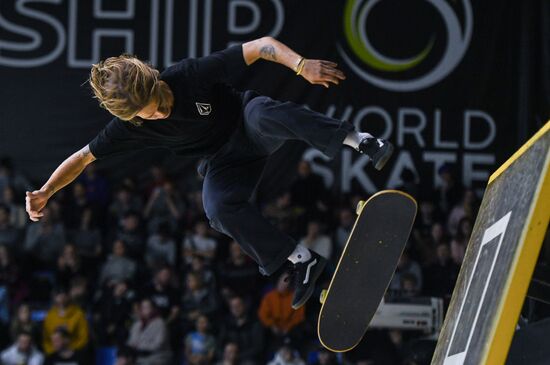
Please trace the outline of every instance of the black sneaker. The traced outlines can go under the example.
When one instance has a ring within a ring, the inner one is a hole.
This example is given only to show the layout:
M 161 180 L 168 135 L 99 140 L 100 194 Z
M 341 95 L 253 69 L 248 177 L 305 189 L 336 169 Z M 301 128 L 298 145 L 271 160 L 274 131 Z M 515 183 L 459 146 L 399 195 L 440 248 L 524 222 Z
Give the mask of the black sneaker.
M 327 262 L 327 260 L 315 252 L 310 250 L 311 257 L 308 261 L 294 264 L 290 271 L 291 271 L 289 279 L 294 282 L 294 295 L 292 305 L 292 309 L 297 309 L 306 303 L 313 293 L 315 288 L 315 283 L 322 272 Z
M 381 170 L 392 155 L 394 148 L 392 144 L 387 140 L 368 137 L 362 140 L 359 145 L 357 149 L 359 152 L 365 154 L 370 157 L 374 166 L 377 170 Z

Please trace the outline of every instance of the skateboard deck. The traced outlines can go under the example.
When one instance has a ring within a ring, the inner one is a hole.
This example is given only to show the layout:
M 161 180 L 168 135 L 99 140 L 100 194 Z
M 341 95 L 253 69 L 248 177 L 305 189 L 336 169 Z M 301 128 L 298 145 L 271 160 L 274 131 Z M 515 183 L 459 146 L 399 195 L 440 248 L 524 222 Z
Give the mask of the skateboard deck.
M 349 351 L 358 344 L 365 333 L 385 293 L 410 234 L 417 210 L 416 201 L 408 194 L 394 190 L 386 190 L 375 194 L 365 202 L 358 203 L 357 218 L 327 290 L 322 292 L 321 297 L 322 306 L 318 317 L 318 335 L 323 346 L 332 351 L 339 352 Z

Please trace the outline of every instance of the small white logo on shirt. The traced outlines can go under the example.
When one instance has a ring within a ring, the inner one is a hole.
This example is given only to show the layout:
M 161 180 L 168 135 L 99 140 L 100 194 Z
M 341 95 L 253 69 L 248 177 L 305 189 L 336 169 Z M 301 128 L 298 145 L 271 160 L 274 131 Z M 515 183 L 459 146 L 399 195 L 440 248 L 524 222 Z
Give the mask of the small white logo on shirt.
M 201 103 L 197 102 L 194 104 L 196 104 L 198 111 L 200 115 L 208 115 L 211 113 L 212 109 L 211 104 L 205 103 Z

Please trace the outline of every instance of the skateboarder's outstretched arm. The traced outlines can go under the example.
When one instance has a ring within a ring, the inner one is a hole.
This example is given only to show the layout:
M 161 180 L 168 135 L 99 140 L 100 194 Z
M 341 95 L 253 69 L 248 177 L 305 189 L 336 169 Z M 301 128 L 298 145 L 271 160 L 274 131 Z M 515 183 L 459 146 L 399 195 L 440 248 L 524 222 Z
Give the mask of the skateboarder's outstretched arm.
M 328 88 L 330 83 L 338 85 L 339 81 L 345 79 L 343 72 L 337 69 L 337 64 L 331 61 L 319 60 L 313 60 L 304 58 L 282 43 L 271 37 L 263 37 L 243 44 L 243 53 L 245 62 L 249 65 L 261 58 L 270 61 L 276 62 L 284 65 L 291 69 L 311 83 L 314 84 L 322 85 Z
M 73 154 L 60 164 L 40 190 L 36 190 L 32 192 L 26 192 L 26 210 L 29 216 L 32 221 L 38 221 L 43 215 L 42 210 L 51 196 L 56 192 L 76 179 L 88 164 L 96 160 L 91 152 L 88 145 L 87 145 Z

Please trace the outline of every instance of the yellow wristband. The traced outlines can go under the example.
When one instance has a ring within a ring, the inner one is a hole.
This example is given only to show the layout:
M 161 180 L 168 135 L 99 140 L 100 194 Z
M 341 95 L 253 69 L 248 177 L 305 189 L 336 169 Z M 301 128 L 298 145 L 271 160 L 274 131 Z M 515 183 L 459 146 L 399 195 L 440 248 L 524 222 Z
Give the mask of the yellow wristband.
M 305 58 L 302 58 L 302 59 L 298 65 L 297 68 L 296 74 L 299 75 L 300 75 L 303 70 L 305 63 Z
M 297 62 L 293 69 L 295 71 L 293 72 L 297 72 L 298 68 L 303 61 L 304 59 L 304 57 L 301 57 L 299 60 L 298 64 Z

